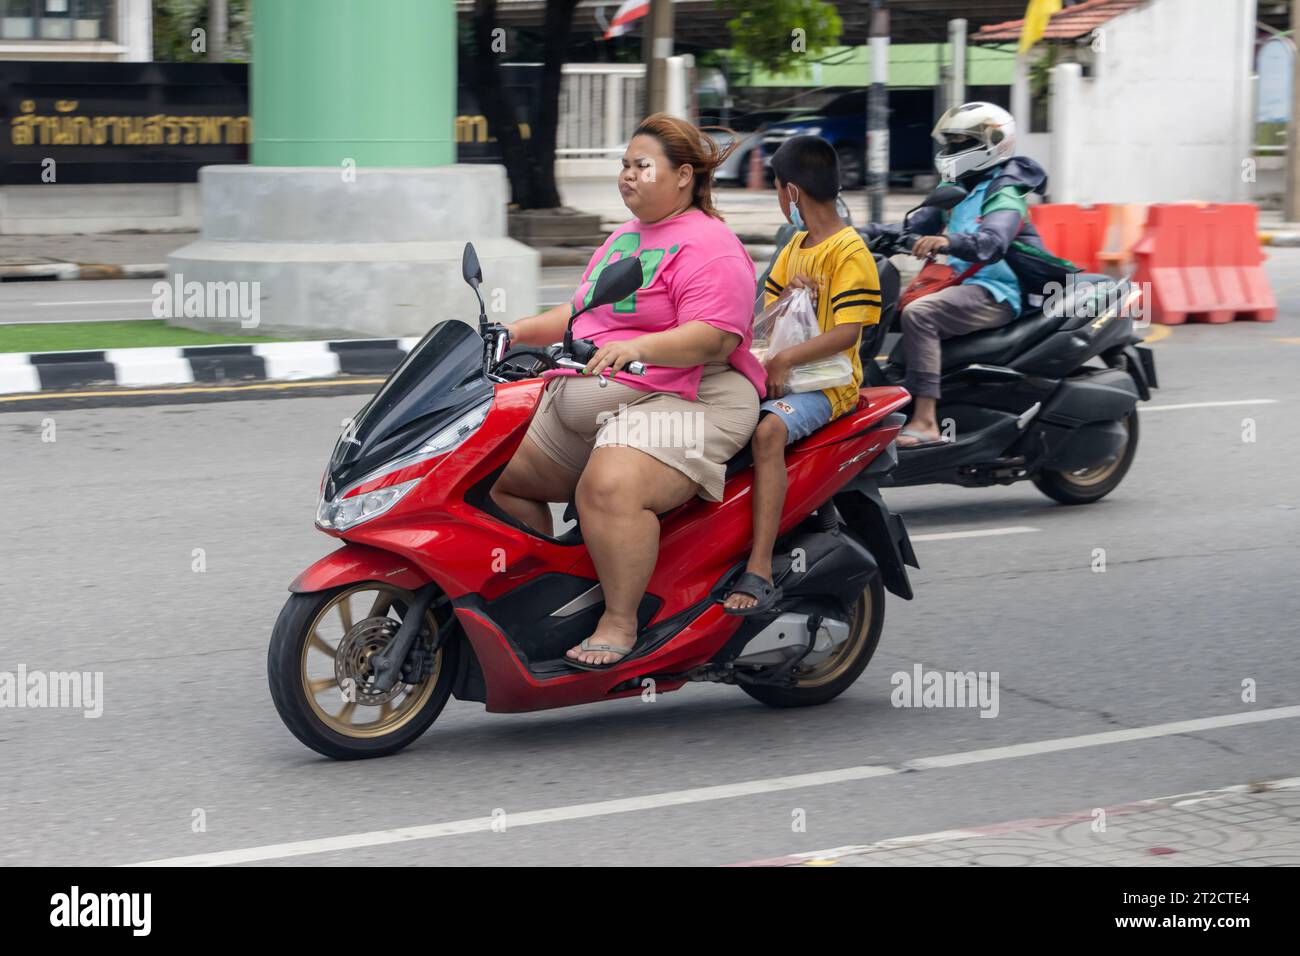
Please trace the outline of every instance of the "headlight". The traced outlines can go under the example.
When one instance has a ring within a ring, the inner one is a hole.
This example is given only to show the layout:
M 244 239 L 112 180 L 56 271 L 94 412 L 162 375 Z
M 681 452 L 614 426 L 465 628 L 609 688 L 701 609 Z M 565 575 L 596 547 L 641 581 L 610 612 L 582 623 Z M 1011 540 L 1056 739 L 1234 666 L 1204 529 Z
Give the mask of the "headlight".
M 818 136 L 821 134 L 822 130 L 821 126 L 810 126 L 802 131 L 802 135 Z
M 379 469 L 352 483 L 331 500 L 323 498 L 323 482 L 316 523 L 321 528 L 342 531 L 387 511 L 421 480 L 423 476 L 398 484 L 388 486 L 351 497 L 346 497 L 352 490 L 392 473 L 449 452 L 461 444 L 483 424 L 493 402 L 489 399 L 467 412 L 439 431 L 414 452 L 386 463 Z
M 349 498 L 337 497 L 331 501 L 321 500 L 318 510 L 317 523 L 319 527 L 342 531 L 387 511 L 422 479 L 417 478 L 403 483 L 382 488 Z

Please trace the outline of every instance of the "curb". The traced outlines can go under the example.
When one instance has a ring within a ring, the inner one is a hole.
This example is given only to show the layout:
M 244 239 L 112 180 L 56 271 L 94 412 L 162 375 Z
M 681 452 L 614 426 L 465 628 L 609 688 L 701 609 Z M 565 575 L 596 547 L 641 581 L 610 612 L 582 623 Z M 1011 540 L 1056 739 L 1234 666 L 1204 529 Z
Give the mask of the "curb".
M 294 381 L 330 378 L 341 375 L 388 375 L 420 340 L 419 336 L 406 338 L 312 341 L 233 345 L 158 347 L 35 353 L 0 353 L 0 394 L 51 392 L 94 386 L 133 387 L 259 381 Z
M 139 279 L 164 277 L 166 273 L 166 263 L 136 264 L 99 264 L 50 261 L 44 262 L 0 265 L 0 281 Z

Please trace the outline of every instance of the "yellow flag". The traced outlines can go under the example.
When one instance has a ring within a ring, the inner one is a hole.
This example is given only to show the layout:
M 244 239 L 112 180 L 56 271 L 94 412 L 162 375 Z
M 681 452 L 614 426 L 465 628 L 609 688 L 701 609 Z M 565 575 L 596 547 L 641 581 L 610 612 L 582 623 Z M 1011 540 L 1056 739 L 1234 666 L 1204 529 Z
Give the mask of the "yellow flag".
M 1062 0 L 1029 0 L 1024 19 L 1019 46 L 1019 53 L 1024 54 L 1043 36 L 1051 16 L 1062 9 Z

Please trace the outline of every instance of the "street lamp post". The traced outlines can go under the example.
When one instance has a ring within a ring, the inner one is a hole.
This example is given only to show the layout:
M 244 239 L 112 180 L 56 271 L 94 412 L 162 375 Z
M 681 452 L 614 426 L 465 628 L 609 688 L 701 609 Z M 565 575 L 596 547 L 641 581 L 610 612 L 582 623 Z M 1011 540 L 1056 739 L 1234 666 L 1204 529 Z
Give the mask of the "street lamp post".
M 889 15 L 884 0 L 871 0 L 872 12 L 870 27 L 870 44 L 872 80 L 868 95 L 867 176 L 870 221 L 881 222 L 884 218 L 884 205 L 889 167 L 889 139 L 887 93 L 890 39 Z

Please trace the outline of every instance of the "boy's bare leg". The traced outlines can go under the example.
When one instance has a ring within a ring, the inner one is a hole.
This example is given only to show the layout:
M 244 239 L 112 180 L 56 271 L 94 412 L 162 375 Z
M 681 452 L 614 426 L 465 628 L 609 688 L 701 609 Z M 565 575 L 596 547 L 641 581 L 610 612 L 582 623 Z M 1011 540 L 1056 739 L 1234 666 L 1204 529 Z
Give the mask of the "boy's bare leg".
M 766 413 L 762 418 L 752 440 L 755 474 L 752 492 L 753 504 L 753 545 L 746 571 L 758 575 L 768 581 L 772 582 L 772 559 L 787 487 L 785 455 L 788 431 L 780 416 Z M 728 595 L 724 607 L 742 609 L 753 607 L 758 601 L 753 596 L 736 592 Z

